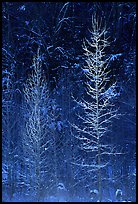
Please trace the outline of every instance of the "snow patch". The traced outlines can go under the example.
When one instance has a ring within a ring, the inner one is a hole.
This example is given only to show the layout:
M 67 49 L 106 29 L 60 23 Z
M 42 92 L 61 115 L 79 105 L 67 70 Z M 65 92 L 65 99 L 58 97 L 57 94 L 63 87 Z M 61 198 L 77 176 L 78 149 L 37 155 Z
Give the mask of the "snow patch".
M 23 5 L 19 7 L 19 10 L 25 11 L 26 9 L 25 5 Z

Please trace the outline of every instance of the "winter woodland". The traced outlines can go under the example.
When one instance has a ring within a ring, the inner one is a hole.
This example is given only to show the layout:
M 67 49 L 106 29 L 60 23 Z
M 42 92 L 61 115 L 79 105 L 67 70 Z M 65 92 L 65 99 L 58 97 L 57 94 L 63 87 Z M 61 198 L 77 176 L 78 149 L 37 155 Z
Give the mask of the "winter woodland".
M 136 91 L 136 2 L 2 2 L 2 9 L 2 133 L 2 202 L 9 202 L 107 202 L 136 202 Z

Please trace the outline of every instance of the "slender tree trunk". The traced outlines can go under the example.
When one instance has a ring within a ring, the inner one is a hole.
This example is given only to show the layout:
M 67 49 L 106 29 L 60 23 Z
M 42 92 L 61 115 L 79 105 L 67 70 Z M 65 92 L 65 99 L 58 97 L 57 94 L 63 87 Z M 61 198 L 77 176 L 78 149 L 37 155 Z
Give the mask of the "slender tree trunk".
M 99 127 L 99 94 L 98 83 L 97 79 L 98 81 L 98 52 L 97 54 L 98 50 L 98 42 L 96 38 L 96 82 L 95 87 L 96 85 L 95 89 L 96 87 L 96 105 L 97 109 L 96 116 L 96 124 L 97 122 L 96 127 L 97 125 L 96 129 L 97 135 L 98 153 L 98 192 L 99 202 L 101 202 L 102 198 L 102 194 L 101 179 L 101 167 L 100 169 L 101 162 L 101 158 L 100 143 Z
M 98 147 L 98 164 L 99 168 L 98 173 L 98 184 L 99 198 L 100 203 L 102 199 L 102 186 L 101 183 L 102 185 L 101 180 L 101 171 L 100 166 L 101 162 L 100 153 L 101 155 L 100 151 L 100 147 Z

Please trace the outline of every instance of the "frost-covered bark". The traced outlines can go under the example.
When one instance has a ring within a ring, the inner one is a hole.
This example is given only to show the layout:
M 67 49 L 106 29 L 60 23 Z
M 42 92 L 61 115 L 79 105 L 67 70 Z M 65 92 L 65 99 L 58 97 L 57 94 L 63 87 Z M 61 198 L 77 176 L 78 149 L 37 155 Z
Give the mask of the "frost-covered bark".
M 83 49 L 85 53 L 86 59 L 85 74 L 87 78 L 87 93 L 89 97 L 88 100 L 78 101 L 76 102 L 85 110 L 85 116 L 78 115 L 78 118 L 83 122 L 84 128 L 76 125 L 73 125 L 79 133 L 75 137 L 79 139 L 81 142 L 80 148 L 87 152 L 91 152 L 92 160 L 96 163 L 82 164 L 76 164 L 81 165 L 91 171 L 97 172 L 97 176 L 98 198 L 100 202 L 102 199 L 102 178 L 101 171 L 109 162 L 110 155 L 117 154 L 114 147 L 113 147 L 107 143 L 105 138 L 110 129 L 109 127 L 111 123 L 112 119 L 117 118 L 118 116 L 117 110 L 114 105 L 113 100 L 117 95 L 116 90 L 115 92 L 116 83 L 109 81 L 112 79 L 109 75 L 109 70 L 108 66 L 109 58 L 106 57 L 105 52 L 106 47 L 110 45 L 106 36 L 107 30 L 105 26 L 102 26 L 102 21 L 97 19 L 97 18 L 93 16 L 92 21 L 91 39 L 90 41 L 86 39 L 83 44 Z M 104 161 L 106 157 L 109 159 Z
M 51 177 L 48 178 L 49 170 L 52 175 L 54 169 L 50 169 L 51 165 L 49 162 L 53 157 L 52 153 L 50 156 L 50 149 L 54 143 L 54 126 L 55 126 L 54 122 L 55 118 L 51 118 L 54 117 L 51 107 L 52 101 L 49 96 L 48 88 L 44 79 L 42 75 L 41 64 L 42 66 L 41 58 L 39 52 L 39 48 L 36 56 L 33 60 L 33 68 L 32 73 L 27 80 L 25 85 L 24 92 L 26 104 L 26 113 L 25 117 L 26 123 L 26 130 L 24 134 L 24 140 L 23 144 L 24 148 L 25 162 L 27 170 L 26 186 L 28 185 L 29 188 L 33 194 L 39 200 L 44 191 L 44 194 L 49 186 L 44 182 L 47 180 L 47 184 L 51 178 Z

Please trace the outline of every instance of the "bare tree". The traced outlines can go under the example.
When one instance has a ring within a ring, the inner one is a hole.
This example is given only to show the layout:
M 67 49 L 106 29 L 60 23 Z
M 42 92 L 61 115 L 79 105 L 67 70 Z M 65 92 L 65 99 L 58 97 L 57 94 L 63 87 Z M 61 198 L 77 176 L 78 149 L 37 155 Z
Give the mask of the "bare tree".
M 27 80 L 25 85 L 24 92 L 26 104 L 26 111 L 25 115 L 26 125 L 26 130 L 24 134 L 24 140 L 23 144 L 24 148 L 25 162 L 27 171 L 26 186 L 28 185 L 30 190 L 36 197 L 39 200 L 42 195 L 42 192 L 47 190 L 48 186 L 48 182 L 50 178 L 49 171 L 52 175 L 52 169 L 50 169 L 49 159 L 54 158 L 50 151 L 50 147 L 52 146 L 54 142 L 53 129 L 55 129 L 54 117 L 51 109 L 52 99 L 50 99 L 47 85 L 42 74 L 41 66 L 42 64 L 40 52 L 40 49 L 38 49 L 37 56 L 34 57 L 33 62 L 33 69 L 31 74 Z
M 77 101 L 78 105 L 84 109 L 85 116 L 78 115 L 78 117 L 82 122 L 84 126 L 73 125 L 78 133 L 75 137 L 81 141 L 80 148 L 85 151 L 90 153 L 92 157 L 92 162 L 87 164 L 85 163 L 75 163 L 80 166 L 87 168 L 88 172 L 97 172 L 98 194 L 98 200 L 101 201 L 102 199 L 102 179 L 101 170 L 106 167 L 109 162 L 110 156 L 116 154 L 115 146 L 110 145 L 106 142 L 105 137 L 106 139 L 107 134 L 110 130 L 110 125 L 113 119 L 118 117 L 118 110 L 112 100 L 117 96 L 116 89 L 116 82 L 111 82 L 111 76 L 109 75 L 110 71 L 108 67 L 109 63 L 109 58 L 106 57 L 105 52 L 106 47 L 109 46 L 108 38 L 106 36 L 107 31 L 106 26 L 102 26 L 102 20 L 103 19 L 99 20 L 93 15 L 92 20 L 91 40 L 90 41 L 86 39 L 83 43 L 83 49 L 85 53 L 86 59 L 86 67 L 85 65 L 84 70 L 87 80 L 87 93 L 88 95 L 87 100 Z M 109 160 L 103 161 L 106 159 L 105 158 Z

